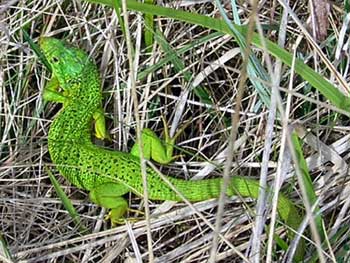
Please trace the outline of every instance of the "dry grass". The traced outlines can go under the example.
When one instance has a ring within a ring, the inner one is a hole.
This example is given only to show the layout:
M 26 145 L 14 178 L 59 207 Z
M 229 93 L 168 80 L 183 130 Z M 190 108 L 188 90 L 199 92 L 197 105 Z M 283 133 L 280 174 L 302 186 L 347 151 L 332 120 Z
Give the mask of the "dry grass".
M 6 1 L 0 5 L 0 139 L 0 184 L 1 232 L 13 260 L 24 262 L 123 262 L 127 260 L 147 261 L 148 255 L 146 232 L 147 226 L 141 215 L 130 213 L 130 217 L 141 217 L 134 225 L 132 221 L 113 229 L 102 219 L 106 211 L 89 202 L 87 193 L 72 186 L 60 176 L 56 174 L 79 213 L 89 233 L 83 235 L 63 207 L 43 167 L 52 165 L 47 148 L 47 135 L 50 123 L 60 107 L 51 103 L 45 106 L 41 99 L 41 92 L 50 76 L 23 38 L 22 27 L 36 42 L 41 34 L 64 39 L 89 52 L 100 69 L 105 97 L 104 104 L 113 143 L 95 142 L 115 150 L 128 151 L 135 137 L 134 101 L 128 88 L 129 66 L 125 40 L 121 33 L 115 13 L 109 8 L 83 2 L 31 1 Z M 171 123 L 172 133 L 188 119 L 193 123 L 178 140 L 178 146 L 185 151 L 184 156 L 162 170 L 164 174 L 189 179 L 222 176 L 230 135 L 231 116 L 237 102 L 238 84 L 240 80 L 242 60 L 241 53 L 235 42 L 227 36 L 217 36 L 202 44 L 190 46 L 187 52 L 179 55 L 193 78 L 190 83 L 169 62 L 136 84 L 142 126 L 162 132 L 161 114 Z M 270 77 L 281 90 L 284 111 L 288 111 L 287 124 L 299 124 L 298 132 L 304 143 L 303 148 L 324 219 L 326 235 L 331 245 L 322 247 L 326 261 L 347 261 L 348 236 L 349 214 L 349 186 L 348 165 L 350 149 L 349 118 L 335 113 L 320 102 L 324 99 L 299 78 L 290 78 L 292 73 L 289 68 L 283 67 Z M 270 184 L 276 175 L 287 175 L 283 190 L 298 206 L 304 207 L 292 164 L 287 152 L 281 152 L 286 128 L 278 115 L 271 123 L 267 120 L 271 109 L 263 104 L 251 81 L 246 82 L 242 99 L 236 140 L 232 142 L 234 150 L 234 161 L 230 170 L 234 174 L 259 178 L 263 167 L 267 168 L 267 177 Z M 157 262 L 203 262 L 209 258 L 214 233 L 208 223 L 215 224 L 217 202 L 210 200 L 188 206 L 182 203 L 150 202 L 153 252 Z M 250 240 L 255 222 L 255 200 L 232 198 L 225 207 L 221 222 L 221 232 L 225 239 L 219 238 L 215 258 L 221 262 L 241 262 L 238 251 L 248 256 L 250 248 L 258 243 Z M 286 34 L 285 48 L 293 53 L 293 47 L 299 43 L 297 55 L 326 77 L 332 79 L 332 74 L 323 71 L 320 55 L 308 45 L 308 40 L 300 32 L 304 31 L 288 17 L 288 24 L 277 33 L 276 26 L 281 20 L 281 5 L 274 1 L 262 1 L 257 17 L 261 24 L 271 25 L 270 30 L 264 32 L 265 36 L 277 41 L 278 34 Z M 196 26 L 160 17 L 157 22 L 169 44 L 177 51 L 212 32 Z M 336 60 L 335 55 L 343 13 L 341 7 L 334 6 L 329 17 L 331 22 L 326 39 L 317 44 L 343 77 L 348 80 L 348 58 L 345 54 Z M 158 63 L 165 56 L 158 44 L 150 54 L 146 54 L 142 45 L 142 16 L 130 13 L 130 30 L 135 50 L 135 70 L 139 73 Z M 177 2 L 188 10 L 212 16 L 220 16 L 218 9 L 209 1 L 198 1 L 196 5 L 189 1 Z M 293 1 L 294 14 L 305 22 L 310 15 L 310 9 L 301 1 Z M 193 87 L 203 87 L 212 99 L 211 105 L 199 99 Z M 260 261 L 265 260 L 268 236 L 265 231 L 260 238 Z M 142 199 L 129 195 L 131 208 L 143 210 Z M 245 4 L 238 7 L 243 21 L 248 21 L 251 8 Z M 264 66 L 275 68 L 261 51 L 253 50 Z M 273 261 L 284 262 L 282 250 L 274 249 Z M 317 252 L 314 243 L 307 243 L 307 257 Z M 288 86 L 301 95 L 287 98 Z M 276 232 L 284 236 L 282 224 L 277 218 Z M 272 151 L 267 160 L 262 155 L 267 145 Z M 270 137 L 265 134 L 269 124 L 273 128 Z M 5 253 L 0 249 L 0 260 L 5 261 Z M 230 7 L 227 3 L 226 10 L 230 18 Z M 303 234 L 310 237 L 310 231 Z

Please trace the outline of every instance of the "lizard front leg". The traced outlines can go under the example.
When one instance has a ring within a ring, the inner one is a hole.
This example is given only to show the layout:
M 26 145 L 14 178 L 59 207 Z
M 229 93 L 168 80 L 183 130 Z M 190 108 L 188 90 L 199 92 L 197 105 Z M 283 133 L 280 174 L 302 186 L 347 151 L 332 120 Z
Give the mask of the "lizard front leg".
M 46 85 L 43 91 L 43 98 L 45 101 L 49 101 L 56 102 L 64 104 L 67 100 L 67 97 L 58 91 L 59 86 L 59 82 L 57 78 L 58 77 L 53 76 L 52 77 L 48 83 Z

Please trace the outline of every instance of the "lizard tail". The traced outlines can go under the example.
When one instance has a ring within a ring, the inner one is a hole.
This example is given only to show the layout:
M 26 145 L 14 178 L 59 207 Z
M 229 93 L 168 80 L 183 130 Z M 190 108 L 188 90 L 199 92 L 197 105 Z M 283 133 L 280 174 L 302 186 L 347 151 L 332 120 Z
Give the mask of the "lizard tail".
M 194 181 L 180 180 L 179 179 L 169 178 L 174 185 L 188 200 L 193 201 L 201 201 L 213 198 L 217 198 L 220 194 L 222 182 L 221 178 Z M 238 176 L 233 176 L 231 180 L 226 192 L 228 196 L 234 196 L 249 197 L 257 199 L 259 194 L 259 189 L 260 187 L 258 181 Z M 290 220 L 290 215 L 298 216 L 298 212 L 293 203 L 287 198 L 283 194 L 279 194 L 278 211 L 282 219 L 286 221 Z M 294 227 L 295 225 L 290 225 L 293 222 L 288 222 L 288 225 Z M 179 196 L 174 199 L 179 200 Z M 296 225 L 299 225 L 298 221 Z
M 201 201 L 213 198 L 217 198 L 220 194 L 222 182 L 221 178 L 193 181 L 182 180 L 171 178 L 169 178 L 176 188 L 190 201 Z M 238 176 L 232 177 L 229 185 L 227 189 L 227 196 L 233 196 L 250 197 L 257 200 L 259 193 L 259 189 L 260 187 L 258 181 Z M 278 212 L 281 217 L 287 224 L 293 228 L 299 226 L 301 215 L 300 217 L 298 211 L 292 202 L 286 197 L 280 193 L 278 203 Z M 180 200 L 178 197 L 173 198 L 178 201 Z
M 222 182 L 221 178 L 193 181 L 180 180 L 172 178 L 170 180 L 179 191 L 190 201 L 200 201 L 212 198 L 217 198 L 220 194 Z M 294 234 L 293 230 L 297 231 L 302 219 L 297 208 L 294 205 L 286 196 L 280 193 L 279 195 L 277 207 L 278 212 L 283 221 L 292 229 L 287 232 L 290 240 L 294 238 Z M 238 176 L 233 176 L 231 180 L 226 192 L 228 196 L 233 196 L 250 197 L 254 199 L 258 198 L 260 185 L 258 181 Z M 304 242 L 301 238 L 295 256 L 296 262 L 300 259 L 304 253 Z M 174 199 L 180 200 L 178 196 Z M 271 191 L 270 187 L 267 191 Z

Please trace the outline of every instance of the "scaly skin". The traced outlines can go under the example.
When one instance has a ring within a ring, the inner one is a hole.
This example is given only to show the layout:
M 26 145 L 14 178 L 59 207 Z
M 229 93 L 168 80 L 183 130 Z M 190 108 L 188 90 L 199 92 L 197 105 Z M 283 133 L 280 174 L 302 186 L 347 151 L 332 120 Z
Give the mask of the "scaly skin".
M 40 38 L 40 45 L 53 70 L 53 76 L 51 81 L 45 89 L 43 97 L 47 100 L 63 103 L 63 107 L 56 117 L 51 125 L 48 137 L 49 152 L 52 160 L 61 174 L 76 186 L 89 191 L 91 200 L 99 205 L 111 209 L 110 216 L 113 224 L 118 222 L 127 209 L 127 203 L 121 196 L 130 191 L 138 195 L 142 195 L 143 189 L 140 167 L 140 160 L 137 153 L 138 145 L 134 146 L 131 154 L 117 151 L 113 151 L 101 148 L 93 144 L 91 140 L 91 125 L 95 119 L 95 125 L 96 135 L 101 138 L 108 138 L 105 127 L 103 113 L 101 106 L 102 94 L 101 95 L 99 74 L 96 66 L 86 53 L 79 49 L 71 47 L 64 42 L 53 38 Z M 190 201 L 199 201 L 219 197 L 222 179 L 212 179 L 197 181 L 188 181 L 168 177 L 169 181 Z M 169 163 L 172 159 L 173 145 L 175 138 L 165 137 L 166 144 L 162 143 L 151 130 L 146 129 L 142 132 L 146 158 L 151 158 L 160 163 Z M 149 198 L 153 200 L 168 200 L 181 201 L 180 197 L 164 182 L 154 170 L 147 168 L 147 177 Z M 236 195 L 247 197 L 258 198 L 259 186 L 257 181 L 237 176 L 233 176 L 227 191 L 228 196 Z M 280 216 L 290 228 L 296 229 L 299 225 L 301 218 L 292 202 L 280 193 L 278 204 L 278 211 Z M 64 91 L 58 92 L 58 86 Z M 289 231 L 290 239 L 294 235 Z

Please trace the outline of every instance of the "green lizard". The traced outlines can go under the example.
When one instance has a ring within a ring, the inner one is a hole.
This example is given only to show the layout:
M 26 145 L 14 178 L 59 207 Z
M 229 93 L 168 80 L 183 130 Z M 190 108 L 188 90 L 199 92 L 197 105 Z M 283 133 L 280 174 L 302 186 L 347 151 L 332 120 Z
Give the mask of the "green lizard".
M 91 140 L 91 125 L 94 120 L 96 136 L 103 139 L 108 137 L 102 107 L 102 97 L 99 74 L 97 67 L 84 51 L 70 46 L 63 41 L 52 38 L 42 37 L 39 42 L 43 52 L 52 68 L 52 78 L 46 87 L 43 94 L 45 100 L 62 103 L 63 107 L 55 118 L 49 130 L 48 141 L 49 152 L 52 160 L 61 174 L 74 185 L 88 191 L 90 199 L 95 203 L 110 210 L 109 216 L 112 223 L 118 223 L 128 209 L 128 204 L 122 196 L 128 192 L 132 192 L 140 196 L 143 192 L 143 185 L 141 175 L 137 143 L 132 149 L 131 153 L 107 150 L 94 145 Z M 196 181 L 189 181 L 168 177 L 169 181 L 190 201 L 199 201 L 219 197 L 222 180 L 221 178 Z M 161 164 L 169 163 L 173 158 L 173 147 L 176 137 L 170 138 L 165 125 L 165 144 L 158 138 L 151 129 L 143 129 L 142 138 L 144 146 L 144 155 L 146 159 L 152 159 Z M 170 200 L 181 201 L 180 197 L 167 185 L 153 169 L 147 168 L 148 193 L 151 200 Z M 237 176 L 233 176 L 226 195 L 258 198 L 259 186 L 257 181 Z M 301 221 L 301 217 L 292 202 L 280 193 L 278 203 L 278 212 L 280 216 L 290 228 L 296 230 Z M 292 231 L 289 231 L 289 238 L 293 237 Z

